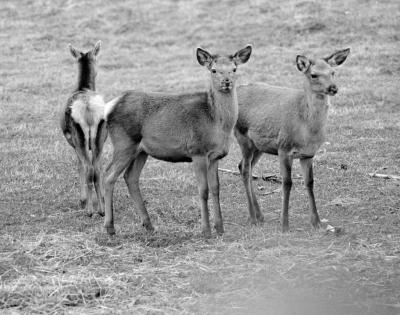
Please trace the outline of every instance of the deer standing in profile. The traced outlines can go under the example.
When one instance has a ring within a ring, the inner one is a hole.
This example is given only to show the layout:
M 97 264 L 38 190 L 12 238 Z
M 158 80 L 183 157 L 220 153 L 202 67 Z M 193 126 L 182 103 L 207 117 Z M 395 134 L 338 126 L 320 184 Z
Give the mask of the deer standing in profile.
M 106 104 L 105 112 L 109 134 L 114 148 L 113 158 L 106 171 L 105 182 L 105 219 L 104 226 L 109 234 L 115 234 L 113 211 L 113 192 L 115 183 L 120 174 L 125 170 L 124 177 L 126 184 L 139 212 L 143 226 L 150 231 L 154 230 L 141 195 L 139 187 L 139 176 L 149 155 L 157 159 L 172 162 L 193 162 L 194 170 L 198 183 L 201 205 L 201 217 L 202 233 L 207 237 L 211 235 L 209 219 L 208 197 L 210 189 L 214 207 L 214 225 L 218 234 L 224 233 L 219 196 L 218 161 L 227 154 L 233 137 L 233 129 L 237 120 L 238 110 L 236 87 L 236 69 L 238 65 L 246 63 L 251 55 L 252 47 L 248 46 L 229 56 L 213 55 L 199 47 L 196 52 L 198 63 L 208 68 L 211 76 L 209 91 L 185 94 L 147 93 L 135 91 L 129 91 Z
M 300 162 L 309 199 L 312 226 L 317 228 L 320 224 L 313 191 L 313 158 L 324 141 L 329 102 L 329 98 L 338 92 L 337 86 L 334 82 L 334 72 L 333 68 L 343 63 L 349 54 L 350 48 L 336 52 L 327 58 L 319 59 L 309 59 L 304 56 L 298 55 L 296 60 L 298 70 L 304 74 L 304 86 L 303 90 L 272 86 L 265 84 L 251 84 L 238 87 L 239 116 L 235 129 L 235 134 L 242 152 L 242 159 L 239 166 L 246 192 L 251 223 L 255 224 L 264 220 L 252 186 L 252 170 L 263 153 L 278 155 L 283 183 L 283 200 L 281 220 L 282 231 L 289 231 L 288 211 L 290 191 L 292 186 L 291 172 L 293 159 L 300 159 Z
M 80 181 L 80 206 L 87 209 L 89 215 L 93 215 L 93 202 L 92 193 L 94 184 L 97 196 L 97 200 L 99 208 L 98 213 L 103 216 L 104 210 L 104 200 L 102 192 L 102 179 L 99 161 L 103 146 L 107 136 L 107 131 L 104 119 L 104 108 L 105 104 L 102 97 L 95 90 L 96 64 L 102 41 L 98 41 L 92 50 L 84 53 L 77 50 L 69 44 L 69 49 L 72 55 L 77 61 L 79 70 L 78 81 L 78 86 L 65 105 L 61 118 L 61 127 L 64 135 L 69 144 L 74 148 L 78 158 L 78 169 Z

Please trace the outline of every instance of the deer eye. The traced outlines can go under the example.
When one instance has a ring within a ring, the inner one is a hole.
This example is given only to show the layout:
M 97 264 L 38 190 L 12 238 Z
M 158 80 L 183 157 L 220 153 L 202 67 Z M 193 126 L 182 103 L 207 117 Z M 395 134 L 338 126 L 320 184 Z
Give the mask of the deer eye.
M 216 69 L 212 69 L 212 71 L 211 69 L 212 73 L 216 73 L 217 72 Z
M 314 74 L 311 74 L 311 78 L 315 79 L 318 78 L 318 75 Z

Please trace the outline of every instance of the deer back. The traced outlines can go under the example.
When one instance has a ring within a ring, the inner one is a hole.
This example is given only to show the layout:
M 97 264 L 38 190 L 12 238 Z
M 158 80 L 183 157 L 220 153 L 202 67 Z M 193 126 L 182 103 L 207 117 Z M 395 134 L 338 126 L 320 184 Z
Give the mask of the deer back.
M 327 109 L 321 109 L 316 112 L 313 104 L 309 104 L 305 91 L 282 87 L 278 87 L 265 84 L 252 84 L 250 85 L 240 86 L 238 90 L 239 116 L 236 128 L 243 134 L 247 133 L 248 137 L 253 141 L 259 150 L 273 154 L 277 154 L 279 149 L 288 150 L 299 149 L 306 151 L 310 154 L 323 142 L 324 134 L 324 126 L 326 118 Z
M 215 123 L 216 119 L 224 121 L 209 102 L 209 94 L 204 92 L 181 94 L 148 93 L 133 91 L 128 91 L 113 105 L 113 109 L 106 109 L 108 126 L 111 135 L 116 134 L 115 141 L 122 135 L 128 138 L 132 144 L 139 143 L 147 153 L 159 159 L 176 162 L 183 161 L 191 161 L 191 157 L 195 155 L 201 155 L 213 150 L 219 145 L 218 141 L 221 125 Z

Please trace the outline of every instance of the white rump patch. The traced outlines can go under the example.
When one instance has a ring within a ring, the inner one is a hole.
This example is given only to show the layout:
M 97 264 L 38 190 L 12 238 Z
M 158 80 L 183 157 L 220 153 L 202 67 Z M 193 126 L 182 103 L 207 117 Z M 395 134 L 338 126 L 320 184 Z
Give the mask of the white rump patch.
M 87 104 L 86 103 L 83 99 L 79 98 L 72 103 L 71 108 L 71 116 L 75 122 L 82 126 L 87 126 L 87 124 L 85 120 L 85 116 Z
M 119 101 L 120 97 L 117 97 L 113 99 L 105 104 L 104 113 L 105 120 L 107 121 L 108 116 L 112 111 L 117 103 Z
M 104 110 L 105 104 L 103 98 L 99 95 L 87 95 L 86 97 L 80 98 L 73 102 L 71 106 L 71 115 L 75 122 L 79 124 L 84 128 L 87 128 L 98 124 L 100 120 L 104 118 Z
M 90 93 L 82 95 L 76 100 L 72 103 L 71 108 L 71 116 L 74 121 L 80 125 L 84 134 L 86 145 L 86 150 L 89 150 L 89 143 L 92 137 L 96 137 L 98 125 L 101 120 L 104 119 L 104 111 L 105 103 L 103 99 L 99 94 Z
M 89 97 L 89 105 L 88 107 L 86 119 L 90 126 L 91 125 L 98 125 L 99 121 L 103 119 L 104 119 L 104 113 L 105 103 L 101 95 L 94 95 Z M 92 119 L 92 123 L 90 123 L 89 119 Z

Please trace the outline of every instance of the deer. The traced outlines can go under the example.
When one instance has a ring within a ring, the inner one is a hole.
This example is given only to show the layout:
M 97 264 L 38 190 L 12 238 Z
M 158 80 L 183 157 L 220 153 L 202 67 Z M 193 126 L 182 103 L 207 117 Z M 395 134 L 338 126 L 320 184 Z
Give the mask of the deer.
M 218 236 L 224 233 L 219 194 L 218 161 L 227 155 L 231 144 L 234 138 L 233 131 L 238 115 L 237 92 L 236 94 L 237 67 L 249 60 L 253 47 L 249 45 L 231 55 L 222 55 L 212 54 L 200 47 L 195 51 L 199 65 L 206 67 L 210 74 L 210 82 L 208 90 L 193 93 L 173 94 L 149 92 L 129 91 L 107 103 L 105 110 L 107 126 L 113 148 L 113 157 L 106 170 L 105 181 L 105 208 L 104 227 L 109 235 L 115 234 L 113 210 L 113 194 L 115 182 L 121 173 L 125 171 L 123 177 L 140 216 L 142 226 L 148 231 L 154 230 L 139 188 L 139 177 L 148 157 L 170 162 L 192 162 L 198 186 L 201 208 L 201 230 L 205 237 L 211 237 L 211 229 L 209 219 L 208 197 L 211 190 L 214 209 L 214 227 Z
M 85 53 L 75 49 L 70 43 L 68 46 L 71 54 L 78 64 L 78 84 L 76 89 L 68 99 L 63 109 L 60 122 L 62 131 L 67 141 L 74 149 L 76 153 L 78 162 L 78 170 L 80 182 L 80 207 L 86 210 L 89 216 L 94 215 L 92 191 L 93 193 L 93 184 L 96 191 L 98 207 L 97 213 L 102 216 L 104 213 L 104 199 L 102 191 L 102 175 L 100 165 L 100 159 L 104 143 L 107 137 L 107 130 L 104 118 L 104 111 L 105 103 L 102 96 L 96 92 L 95 84 L 97 59 L 101 46 L 101 41 L 97 41 L 93 49 Z
M 279 160 L 283 196 L 281 218 L 281 228 L 283 232 L 289 231 L 289 221 L 288 214 L 290 193 L 292 186 L 291 172 L 293 159 L 299 159 L 309 202 L 311 223 L 314 228 L 319 228 L 321 224 L 317 210 L 314 193 L 313 164 L 313 158 L 325 140 L 325 133 L 330 97 L 335 95 L 339 91 L 334 79 L 334 68 L 342 64 L 349 54 L 350 49 L 343 49 L 336 52 L 325 58 L 317 58 L 313 59 L 302 55 L 297 55 L 296 64 L 304 79 L 303 89 L 297 89 L 274 86 L 262 83 L 255 83 L 237 87 L 239 112 L 238 120 L 234 132 L 242 153 L 242 158 L 238 166 L 245 188 L 251 224 L 256 224 L 264 221 L 252 184 L 252 171 L 263 153 L 277 155 Z

